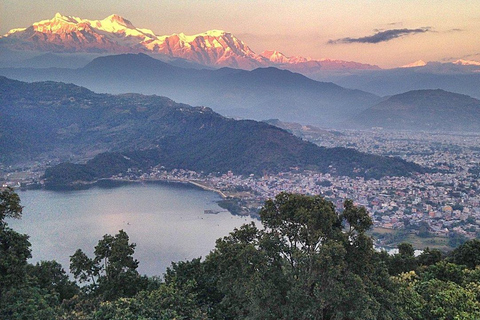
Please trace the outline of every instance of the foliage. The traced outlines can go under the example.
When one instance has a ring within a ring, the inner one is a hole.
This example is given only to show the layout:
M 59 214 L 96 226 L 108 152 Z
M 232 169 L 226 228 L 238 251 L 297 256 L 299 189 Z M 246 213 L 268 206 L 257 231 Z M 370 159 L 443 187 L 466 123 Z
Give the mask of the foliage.
M 459 264 L 465 265 L 470 268 L 474 268 L 480 264 L 480 240 L 474 239 L 464 243 L 452 252 L 451 258 L 454 263 Z
M 121 297 L 131 297 L 148 284 L 147 279 L 140 276 L 137 271 L 138 261 L 133 258 L 134 249 L 136 245 L 129 242 L 129 236 L 121 229 L 118 234 L 113 236 L 107 234 L 100 240 L 95 248 L 95 256 L 92 260 L 79 248 L 70 258 L 70 269 L 75 278 L 82 282 L 89 283 L 86 289 L 95 294 L 102 296 L 105 300 L 114 299 Z
M 202 262 L 201 258 L 173 263 L 162 279 L 141 277 L 137 272 L 138 262 L 133 257 L 135 246 L 123 230 L 114 236 L 106 234 L 96 245 L 93 259 L 78 249 L 71 257 L 71 272 L 84 287 L 79 288 L 69 280 L 61 265 L 54 261 L 42 261 L 33 266 L 26 263 L 31 251 L 28 236 L 19 234 L 12 230 L 2 220 L 0 267 L 0 319 L 60 319 L 64 320 L 119 319 L 307 319 L 419 319 L 480 319 L 480 266 L 475 265 L 478 242 L 471 239 L 445 259 L 438 250 L 427 249 L 415 258 L 413 247 L 407 243 L 399 244 L 399 254 L 391 255 L 373 250 L 372 239 L 365 234 L 372 223 L 367 211 L 347 199 L 341 212 L 336 212 L 332 203 L 318 196 L 281 193 L 273 199 L 267 201 L 260 212 L 263 227 L 259 228 L 253 223 L 242 226 L 217 242 L 215 248 Z M 15 192 L 2 193 L 2 201 L 14 204 L 11 215 L 19 216 L 21 207 Z
M 216 249 L 207 257 L 205 264 L 214 268 L 217 282 L 217 287 L 223 296 L 215 312 L 232 319 L 250 318 L 255 319 L 334 319 L 351 318 L 360 319 L 383 318 L 379 310 L 385 310 L 388 306 L 381 307 L 381 290 L 372 289 L 368 286 L 378 287 L 378 279 L 365 270 L 375 267 L 368 265 L 374 254 L 371 241 L 365 234 L 372 222 L 365 210 L 354 206 L 352 202 L 346 200 L 343 214 L 336 213 L 332 203 L 318 196 L 307 196 L 295 194 L 281 193 L 275 199 L 267 201 L 260 214 L 264 230 L 259 230 L 252 224 L 237 229 L 227 237 L 217 241 Z M 384 288 L 386 293 L 393 288 Z M 395 317 L 393 312 L 386 315 Z
M 55 261 L 42 261 L 32 265 L 27 265 L 27 271 L 30 284 L 42 289 L 52 295 L 58 296 L 59 301 L 73 298 L 73 296 L 79 293 L 79 288 L 74 282 L 70 281 L 68 276 L 65 271 L 59 263 Z
M 13 189 L 8 187 L 3 190 L 1 190 L 0 195 L 0 227 L 4 227 L 6 225 L 5 218 L 13 218 L 20 219 L 22 212 L 22 207 L 20 204 L 20 200 L 19 196 L 15 193 Z
M 190 319 L 194 320 L 207 319 L 206 315 L 197 306 L 195 297 L 192 293 L 184 292 L 171 285 L 162 285 L 160 288 L 149 292 L 144 291 L 131 298 L 121 298 L 115 301 L 107 301 L 101 304 L 100 308 L 95 313 L 95 319 L 102 320 L 118 319 L 125 320 L 156 319 L 160 320 L 179 319 Z
M 22 208 L 19 196 L 10 188 L 6 188 L 0 192 L 0 299 L 3 295 L 3 293 L 16 285 L 22 284 L 25 280 L 26 273 L 27 259 L 31 257 L 30 248 L 30 244 L 28 240 L 28 236 L 20 234 L 9 228 L 4 218 L 20 218 L 22 213 Z
M 25 320 L 35 319 L 44 320 L 50 320 L 55 318 L 56 312 L 55 308 L 58 304 L 58 300 L 56 296 L 48 293 L 40 288 L 33 286 L 22 286 L 18 287 L 12 288 L 2 294 L 0 302 L 0 319 Z
M 0 193 L 0 318 L 5 319 L 51 319 L 53 312 L 52 306 L 56 300 L 56 296 L 52 296 L 39 288 L 29 286 L 27 274 L 27 259 L 31 257 L 30 246 L 27 235 L 20 234 L 8 227 L 5 218 L 21 218 L 22 209 L 19 196 L 11 188 L 7 188 Z

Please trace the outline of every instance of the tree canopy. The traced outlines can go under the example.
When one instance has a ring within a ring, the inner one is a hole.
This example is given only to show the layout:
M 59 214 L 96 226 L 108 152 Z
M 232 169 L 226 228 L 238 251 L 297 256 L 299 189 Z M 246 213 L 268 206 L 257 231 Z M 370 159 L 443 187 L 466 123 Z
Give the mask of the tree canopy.
M 428 249 L 415 257 L 413 245 L 406 243 L 399 244 L 399 253 L 393 255 L 375 251 L 371 237 L 366 233 L 373 223 L 367 211 L 346 199 L 342 210 L 337 211 L 332 203 L 319 196 L 282 193 L 267 201 L 260 212 L 262 226 L 258 227 L 253 223 L 243 225 L 217 241 L 214 249 L 203 259 L 174 262 L 162 278 L 140 276 L 137 270 L 139 263 L 133 256 L 136 246 L 122 229 L 115 235 L 106 234 L 99 240 L 92 258 L 79 249 L 71 255 L 70 271 L 81 286 L 71 281 L 61 265 L 54 261 L 42 261 L 34 265 L 27 263 L 30 252 L 28 236 L 19 234 L 8 227 L 4 217 L 20 217 L 21 208 L 18 196 L 11 190 L 0 193 L 2 216 L 0 234 L 0 319 L 143 319 L 317 319 L 321 320 L 348 319 L 480 319 L 480 269 L 475 261 L 479 242 L 473 239 L 446 256 L 436 249 Z

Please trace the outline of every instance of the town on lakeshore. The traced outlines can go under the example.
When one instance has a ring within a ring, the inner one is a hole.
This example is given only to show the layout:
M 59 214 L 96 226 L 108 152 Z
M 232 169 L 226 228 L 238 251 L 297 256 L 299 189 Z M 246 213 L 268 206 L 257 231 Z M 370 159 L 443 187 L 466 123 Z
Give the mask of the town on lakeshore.
M 404 234 L 413 234 L 427 239 L 443 238 L 444 247 L 455 244 L 458 239 L 476 238 L 480 233 L 480 148 L 478 144 L 480 134 L 455 134 L 416 132 L 389 132 L 380 128 L 364 131 L 348 130 L 312 130 L 310 126 L 294 131 L 294 133 L 321 146 L 330 147 L 349 147 L 364 152 L 385 156 L 396 156 L 431 169 L 431 173 L 419 174 L 407 177 L 385 177 L 378 179 L 353 178 L 291 168 L 291 171 L 275 174 L 239 176 L 230 172 L 222 174 L 208 174 L 180 169 L 167 171 L 160 165 L 153 168 L 148 172 L 131 170 L 126 174 L 111 177 L 113 179 L 127 181 L 167 181 L 188 182 L 208 190 L 218 192 L 222 197 L 221 206 L 233 213 L 256 215 L 266 199 L 272 198 L 281 191 L 315 195 L 319 194 L 332 201 L 341 210 L 344 199 L 352 199 L 356 205 L 364 206 L 373 218 L 378 244 L 385 246 L 398 242 L 391 232 L 398 231 Z M 46 167 L 67 160 L 62 158 L 54 159 L 49 158 L 42 161 L 15 167 L 0 166 L 0 185 L 27 188 L 33 186 L 42 187 L 41 178 Z M 432 240 L 426 240 L 426 244 L 442 246 Z

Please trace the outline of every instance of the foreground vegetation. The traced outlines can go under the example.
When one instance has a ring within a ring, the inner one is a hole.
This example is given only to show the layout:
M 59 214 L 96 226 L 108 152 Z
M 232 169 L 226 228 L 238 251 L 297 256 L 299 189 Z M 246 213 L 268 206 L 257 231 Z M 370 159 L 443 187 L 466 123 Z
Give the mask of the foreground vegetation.
M 204 259 L 173 263 L 161 279 L 142 276 L 137 272 L 138 261 L 133 258 L 135 248 L 124 231 L 100 239 L 91 258 L 79 249 L 71 255 L 70 271 L 77 281 L 71 282 L 62 266 L 54 261 L 43 261 L 34 265 L 27 262 L 31 254 L 27 235 L 20 234 L 8 227 L 5 218 L 20 218 L 22 209 L 18 195 L 8 188 L 0 193 L 0 319 L 476 319 L 480 318 L 480 257 L 480 240 L 468 241 L 446 256 L 436 249 L 427 249 L 418 257 L 414 256 L 413 246 L 407 243 L 399 244 L 399 254 L 391 255 L 373 250 L 372 238 L 366 234 L 372 223 L 367 211 L 347 200 L 341 213 L 335 212 L 333 204 L 321 197 L 282 193 L 267 201 L 260 212 L 263 228 L 259 229 L 252 223 L 234 230 L 230 235 L 218 240 L 213 251 Z

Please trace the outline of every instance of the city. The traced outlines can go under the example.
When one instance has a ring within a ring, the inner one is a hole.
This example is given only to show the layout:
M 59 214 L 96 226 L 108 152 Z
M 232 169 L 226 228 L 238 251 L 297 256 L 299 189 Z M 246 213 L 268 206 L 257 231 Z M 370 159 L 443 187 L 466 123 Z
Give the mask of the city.
M 300 171 L 293 167 L 291 171 L 272 175 L 254 176 L 240 176 L 229 172 L 225 174 L 206 174 L 180 169 L 167 171 L 160 165 L 152 168 L 150 172 L 140 172 L 133 169 L 128 173 L 111 178 L 124 181 L 166 181 L 189 182 L 206 189 L 218 192 L 223 198 L 219 205 L 236 214 L 247 214 L 256 216 L 264 201 L 281 192 L 288 192 L 314 195 L 319 194 L 332 201 L 341 210 L 344 199 L 352 199 L 356 205 L 364 206 L 373 218 L 375 230 L 383 230 L 378 235 L 389 234 L 388 230 L 405 231 L 426 238 L 434 236 L 450 239 L 464 239 L 477 237 L 480 232 L 480 149 L 478 145 L 479 135 L 401 132 L 391 132 L 378 129 L 367 131 L 337 131 L 313 130 L 309 127 L 304 127 L 294 133 L 321 146 L 355 148 L 361 151 L 386 156 L 397 156 L 433 170 L 429 173 L 421 174 L 408 177 L 384 177 L 378 180 L 372 179 L 354 178 L 310 171 Z M 41 186 L 41 176 L 47 162 L 40 162 L 21 168 L 0 167 L 2 171 L 1 181 L 4 186 L 24 187 Z M 386 245 L 397 242 L 387 237 L 380 245 Z M 50 159 L 49 164 L 61 161 Z

